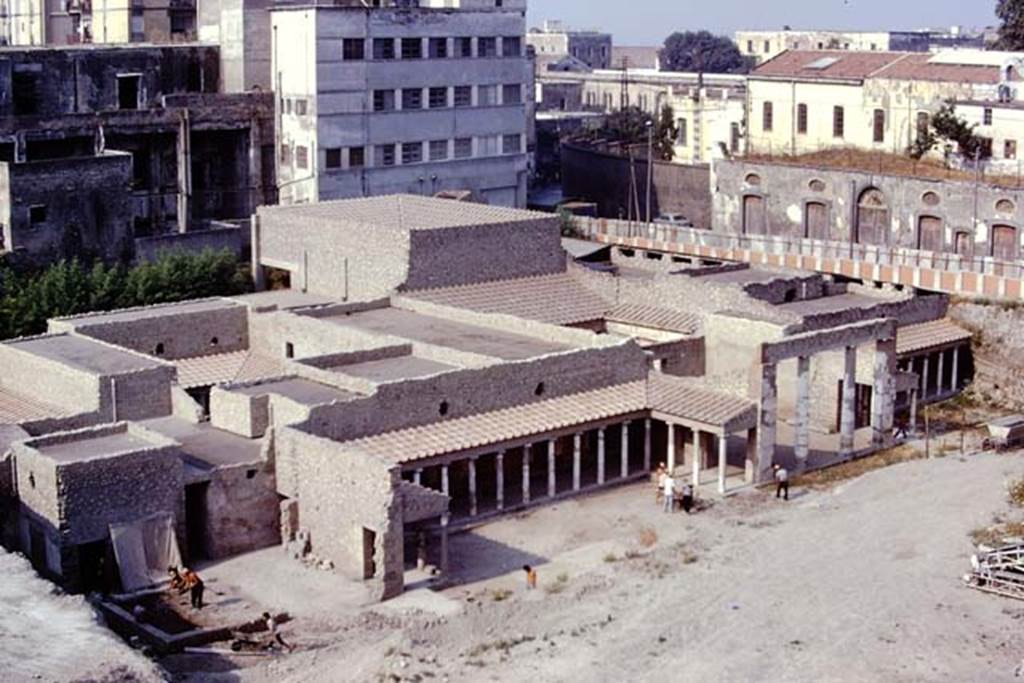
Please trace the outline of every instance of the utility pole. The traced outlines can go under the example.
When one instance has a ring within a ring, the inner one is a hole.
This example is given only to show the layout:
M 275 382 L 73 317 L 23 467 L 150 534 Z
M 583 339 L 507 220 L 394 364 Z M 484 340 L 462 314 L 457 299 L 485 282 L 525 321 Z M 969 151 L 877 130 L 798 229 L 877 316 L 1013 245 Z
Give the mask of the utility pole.
M 646 220 L 649 232 L 651 227 L 651 208 L 652 186 L 653 164 L 653 134 L 654 124 L 652 120 L 647 120 L 647 127 L 648 136 L 647 167 L 646 204 Z

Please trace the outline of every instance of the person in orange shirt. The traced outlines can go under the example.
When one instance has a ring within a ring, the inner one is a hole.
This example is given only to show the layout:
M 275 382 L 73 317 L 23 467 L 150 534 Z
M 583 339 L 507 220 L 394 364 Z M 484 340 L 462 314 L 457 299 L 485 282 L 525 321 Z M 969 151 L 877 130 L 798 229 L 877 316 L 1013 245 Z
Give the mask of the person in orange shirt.
M 537 574 L 536 570 L 529 565 L 524 565 L 523 569 L 526 574 L 526 581 L 527 589 L 536 589 L 537 585 Z
M 183 582 L 183 586 L 180 592 L 183 593 L 187 590 L 190 594 L 191 606 L 196 609 L 202 609 L 203 603 L 204 583 L 197 573 L 188 568 L 184 568 L 181 575 Z

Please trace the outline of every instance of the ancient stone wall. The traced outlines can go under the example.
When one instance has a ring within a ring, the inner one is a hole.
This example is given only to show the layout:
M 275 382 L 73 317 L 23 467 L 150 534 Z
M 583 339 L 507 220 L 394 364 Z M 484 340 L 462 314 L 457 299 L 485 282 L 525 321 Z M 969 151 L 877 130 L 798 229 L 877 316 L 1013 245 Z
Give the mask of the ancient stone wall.
M 4 368 L 0 376 L 0 387 L 8 388 L 17 393 L 63 409 L 69 413 L 91 413 L 99 410 L 101 406 L 100 378 L 84 370 L 80 370 L 35 354 L 25 352 L 9 344 L 0 344 L 0 367 Z
M 209 558 L 215 560 L 254 550 L 279 544 L 281 540 L 280 532 L 278 500 L 272 463 L 258 462 L 218 468 L 212 473 L 206 496 L 206 523 L 203 530 L 203 546 Z

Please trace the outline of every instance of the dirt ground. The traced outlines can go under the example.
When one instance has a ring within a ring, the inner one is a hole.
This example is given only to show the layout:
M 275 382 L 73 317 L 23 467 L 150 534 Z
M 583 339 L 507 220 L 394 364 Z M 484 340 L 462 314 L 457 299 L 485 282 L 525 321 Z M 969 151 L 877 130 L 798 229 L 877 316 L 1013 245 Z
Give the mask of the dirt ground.
M 442 592 L 414 591 L 395 601 L 351 612 L 297 618 L 282 630 L 300 648 L 293 654 L 208 666 L 192 662 L 206 673 L 181 678 L 234 681 L 545 681 L 698 680 L 849 681 L 1011 680 L 1024 655 L 1024 604 L 980 593 L 961 585 L 973 549 L 967 534 L 1007 513 L 1006 482 L 1024 476 L 1023 455 L 984 455 L 912 461 L 873 471 L 825 490 L 795 489 L 788 504 L 759 491 L 743 492 L 692 516 L 663 514 L 655 505 L 650 487 L 637 485 L 535 511 L 458 536 L 452 542 L 453 568 L 458 584 Z M 538 567 L 540 588 L 528 592 L 519 567 L 526 562 Z

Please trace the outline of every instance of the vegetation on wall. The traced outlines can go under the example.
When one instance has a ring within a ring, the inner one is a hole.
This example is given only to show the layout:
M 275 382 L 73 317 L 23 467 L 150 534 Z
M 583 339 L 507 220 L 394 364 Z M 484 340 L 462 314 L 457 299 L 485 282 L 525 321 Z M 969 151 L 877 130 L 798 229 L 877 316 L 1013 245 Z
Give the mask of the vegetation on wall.
M 655 158 L 665 161 L 671 161 L 674 155 L 674 142 L 677 132 L 672 106 L 666 105 L 662 107 L 658 121 L 653 121 L 648 113 L 638 107 L 630 107 L 608 114 L 604 126 L 594 131 L 588 136 L 627 145 L 646 145 L 648 141 L 648 122 L 652 122 L 653 128 L 652 144 Z
M 917 138 L 908 151 L 909 156 L 919 160 L 940 144 L 950 144 L 965 160 L 984 159 L 990 155 L 990 151 L 985 147 L 983 139 L 974 133 L 976 125 L 968 123 L 956 114 L 953 103 L 947 102 L 935 114 L 930 117 L 928 129 L 919 131 Z
M 707 31 L 674 32 L 666 40 L 660 52 L 660 65 L 662 70 L 667 71 L 716 73 L 747 73 L 753 67 L 753 59 L 743 56 L 734 42 L 729 37 L 717 36 Z
M 236 256 L 229 251 L 207 250 L 197 255 L 178 251 L 162 253 L 155 261 L 129 267 L 120 264 L 108 266 L 98 260 L 90 266 L 76 260 L 62 261 L 42 269 L 18 268 L 0 263 L 0 339 L 44 333 L 48 318 L 221 295 L 240 294 L 252 289 L 247 267 L 241 264 Z
M 1000 19 L 1001 23 L 999 30 L 999 39 L 996 45 L 997 49 L 1011 51 L 1024 51 L 1024 0 L 998 0 L 996 8 L 996 16 Z

